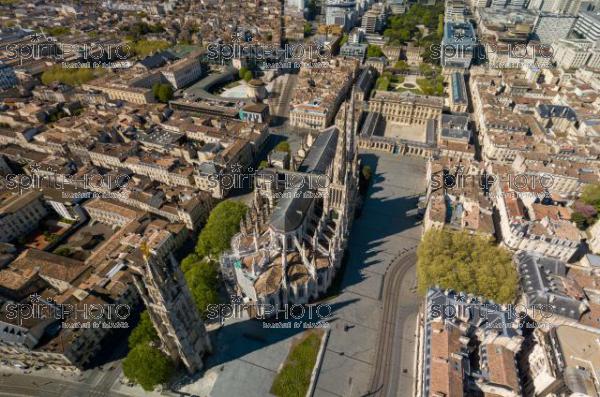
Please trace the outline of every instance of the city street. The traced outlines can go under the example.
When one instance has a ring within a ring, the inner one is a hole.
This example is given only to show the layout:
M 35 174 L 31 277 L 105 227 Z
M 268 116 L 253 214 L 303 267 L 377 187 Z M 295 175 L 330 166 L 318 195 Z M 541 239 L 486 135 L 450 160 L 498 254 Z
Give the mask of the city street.
M 413 253 L 396 260 L 398 254 L 414 248 L 419 243 L 421 230 L 416 218 L 406 214 L 417 206 L 418 197 L 425 189 L 425 161 L 419 158 L 401 157 L 380 153 L 368 152 L 361 155 L 363 163 L 370 165 L 373 170 L 374 179 L 360 217 L 354 223 L 349 245 L 348 258 L 342 281 L 342 292 L 330 302 L 335 303 L 349 302 L 344 307 L 334 313 L 331 332 L 314 396 L 322 397 L 343 396 L 385 395 L 380 391 L 394 378 L 390 390 L 405 392 L 412 389 L 412 369 L 414 354 L 414 338 L 418 297 L 412 292 L 416 283 Z M 372 383 L 372 376 L 377 373 L 377 379 Z M 389 353 L 384 357 L 381 350 Z M 383 287 L 389 283 L 392 287 Z

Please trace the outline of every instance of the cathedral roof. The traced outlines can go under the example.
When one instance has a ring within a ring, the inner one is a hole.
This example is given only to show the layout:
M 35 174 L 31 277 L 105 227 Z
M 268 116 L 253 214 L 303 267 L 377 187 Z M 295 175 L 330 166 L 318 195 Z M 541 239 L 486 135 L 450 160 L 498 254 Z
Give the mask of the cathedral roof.
M 285 233 L 295 230 L 301 225 L 313 199 L 314 195 L 306 194 L 309 190 L 305 183 L 298 187 L 287 189 L 283 194 L 271 216 L 270 224 L 272 229 L 278 232 Z
M 287 273 L 289 282 L 294 285 L 307 283 L 310 277 L 309 272 L 305 265 L 302 262 L 300 255 L 295 252 L 292 256 L 288 255 L 288 262 Z
M 257 294 L 262 296 L 266 295 L 270 295 L 278 292 L 279 291 L 283 274 L 281 264 L 273 264 L 264 272 L 259 276 L 254 285 Z
M 331 126 L 320 133 L 309 150 L 307 155 L 298 169 L 299 172 L 314 173 L 319 173 L 324 174 L 330 164 L 333 160 L 335 153 L 339 131 L 337 127 Z

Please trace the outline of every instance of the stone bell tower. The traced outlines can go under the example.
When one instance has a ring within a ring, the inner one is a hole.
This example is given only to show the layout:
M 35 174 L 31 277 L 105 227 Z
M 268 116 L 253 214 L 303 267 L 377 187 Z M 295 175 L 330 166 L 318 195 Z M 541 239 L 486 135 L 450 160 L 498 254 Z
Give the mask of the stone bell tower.
M 134 266 L 134 282 L 141 295 L 150 317 L 162 343 L 162 348 L 174 361 L 182 363 L 191 374 L 203 368 L 203 354 L 211 351 L 210 341 L 203 321 L 196 307 L 181 270 L 171 253 L 166 261 L 151 253 L 143 243 L 139 250 L 142 257 L 141 264 Z

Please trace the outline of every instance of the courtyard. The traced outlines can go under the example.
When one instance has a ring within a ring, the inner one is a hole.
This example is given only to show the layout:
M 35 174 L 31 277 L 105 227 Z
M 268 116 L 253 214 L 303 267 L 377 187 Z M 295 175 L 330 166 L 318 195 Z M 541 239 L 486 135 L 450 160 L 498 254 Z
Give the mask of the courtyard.
M 385 137 L 397 140 L 398 139 L 408 140 L 413 142 L 426 143 L 427 139 L 426 124 L 420 125 L 415 124 L 413 125 L 405 125 L 391 122 L 387 122 L 384 134 Z

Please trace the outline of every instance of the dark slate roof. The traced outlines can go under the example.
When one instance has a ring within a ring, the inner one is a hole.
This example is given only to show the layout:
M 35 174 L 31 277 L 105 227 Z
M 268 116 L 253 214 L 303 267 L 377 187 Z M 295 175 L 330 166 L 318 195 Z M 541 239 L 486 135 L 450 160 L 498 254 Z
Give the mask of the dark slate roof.
M 164 65 L 169 62 L 171 62 L 177 59 L 175 55 L 168 51 L 163 51 L 149 56 L 138 62 L 148 69 L 153 69 Z
M 557 118 L 564 118 L 574 122 L 577 118 L 575 111 L 571 108 L 567 106 L 555 105 L 540 104 L 537 108 L 538 114 L 543 118 L 550 118 L 554 117 Z
M 339 132 L 337 127 L 331 126 L 320 133 L 309 150 L 307 155 L 298 169 L 299 172 L 312 173 L 325 173 L 330 163 L 332 162 L 335 155 L 337 140 Z
M 219 171 L 216 166 L 213 162 L 204 162 L 199 165 L 197 169 L 202 174 L 210 174 L 217 175 Z
M 521 282 L 523 290 L 526 296 L 528 305 L 544 305 L 545 311 L 552 312 L 562 316 L 579 320 L 580 316 L 586 309 L 586 304 L 567 294 L 563 287 L 560 277 L 566 276 L 566 268 L 565 264 L 559 260 L 543 256 L 533 252 L 522 251 L 515 255 L 519 272 L 521 276 Z
M 428 322 L 439 316 L 449 320 L 460 318 L 474 327 L 477 327 L 485 331 L 491 331 L 511 337 L 516 335 L 521 332 L 513 326 L 516 317 L 510 308 L 506 308 L 493 302 L 484 300 L 478 297 L 460 292 L 456 292 L 451 290 L 444 290 L 437 288 L 432 288 L 428 290 L 426 300 L 426 314 Z
M 445 138 L 457 139 L 466 140 L 470 140 L 470 134 L 469 130 L 457 128 L 442 128 L 441 132 L 441 136 Z
M 458 128 L 467 128 L 469 121 L 469 117 L 463 114 L 442 114 L 441 122 L 443 127 L 447 127 L 449 128 L 453 127 Z
M 428 121 L 427 119 L 426 130 L 426 141 L 427 145 L 434 145 L 435 143 L 435 138 L 436 124 L 434 120 L 430 119 Z
M 299 186 L 285 190 L 274 211 L 271 216 L 270 225 L 276 232 L 286 233 L 295 230 L 301 225 L 313 200 L 313 197 L 306 183 Z
M 456 103 L 460 102 L 465 103 L 467 102 L 466 93 L 466 89 L 463 75 L 459 73 L 453 73 L 451 77 L 452 97 L 453 101 Z
M 380 113 L 374 112 L 369 112 L 361 129 L 360 135 L 363 136 L 383 135 L 384 128 L 382 128 L 382 117 Z
M 585 256 L 589 261 L 591 265 L 596 267 L 600 267 L 600 255 L 590 254 L 586 254 Z
M 355 88 L 364 92 L 368 90 L 370 85 L 375 78 L 375 71 L 372 67 L 368 67 L 364 69 L 363 69 L 357 80 L 355 87 Z

